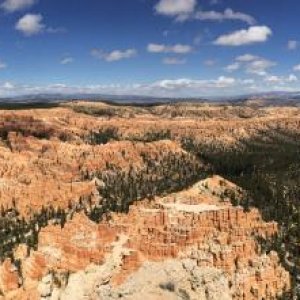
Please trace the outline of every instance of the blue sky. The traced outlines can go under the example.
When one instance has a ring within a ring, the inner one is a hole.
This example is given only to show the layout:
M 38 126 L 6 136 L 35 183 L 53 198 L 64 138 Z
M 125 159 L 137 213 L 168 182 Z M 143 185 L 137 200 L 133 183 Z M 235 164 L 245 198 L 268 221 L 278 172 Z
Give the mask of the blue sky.
M 300 91 L 300 21 L 299 16 L 300 2 L 296 0 L 250 0 L 84 0 L 2 0 L 1 4 L 0 27 L 0 97 L 24 94 L 43 93 L 80 93 L 129 94 L 159 96 L 208 96 L 233 95 L 266 91 Z

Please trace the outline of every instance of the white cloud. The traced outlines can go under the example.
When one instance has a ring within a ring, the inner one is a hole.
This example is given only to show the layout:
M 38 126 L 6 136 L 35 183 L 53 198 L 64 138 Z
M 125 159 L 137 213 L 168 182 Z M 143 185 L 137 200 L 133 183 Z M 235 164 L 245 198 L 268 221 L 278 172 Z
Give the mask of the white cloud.
M 255 43 L 259 43 L 267 41 L 270 35 L 272 35 L 272 32 L 270 28 L 266 26 L 252 26 L 247 29 L 240 30 L 227 34 L 219 36 L 214 42 L 215 45 L 228 46 L 239 46 L 251 44 Z
M 77 85 L 71 86 L 61 82 L 40 86 L 15 84 L 11 82 L 0 83 L 0 97 L 5 97 L 10 96 L 47 93 L 76 94 L 92 94 L 131 95 L 163 97 L 207 97 L 217 96 L 221 97 L 248 93 L 255 92 L 284 90 L 288 91 L 299 90 L 298 85 L 298 79 L 295 75 L 291 74 L 287 76 L 268 75 L 269 79 L 264 78 L 263 80 L 250 78 L 236 79 L 232 77 L 220 76 L 214 79 L 192 79 L 188 78 L 170 79 L 165 79 L 153 82 L 124 84 L 94 84 L 81 86 Z
M 272 61 L 268 60 L 264 58 L 258 58 L 248 63 L 245 67 L 247 73 L 253 74 L 261 76 L 266 76 L 267 74 L 267 70 L 272 67 L 276 65 L 276 63 Z
M 163 64 L 172 65 L 182 65 L 186 63 L 186 59 L 182 58 L 172 57 L 167 57 L 163 59 Z
M 16 87 L 15 86 L 13 83 L 9 82 L 5 82 L 2 86 L 3 89 L 8 90 L 12 90 Z
M 256 22 L 255 18 L 250 15 L 240 12 L 236 12 L 229 8 L 226 9 L 222 12 L 212 10 L 208 11 L 201 10 L 195 11 L 197 4 L 197 0 L 160 0 L 155 7 L 155 11 L 159 14 L 168 16 L 175 17 L 177 21 L 185 21 L 191 19 L 199 20 L 204 21 L 221 21 L 232 20 L 241 21 L 246 23 L 253 26 Z M 220 1 L 216 0 L 213 0 L 212 3 L 216 4 Z
M 195 13 L 193 18 L 196 19 L 204 21 L 219 21 L 219 22 L 227 20 L 236 20 L 244 22 L 250 25 L 256 24 L 256 20 L 251 16 L 247 14 L 239 12 L 236 12 L 229 8 L 227 8 L 224 12 L 210 11 L 201 11 L 201 10 Z
M 255 84 L 255 80 L 250 78 L 251 79 L 244 79 L 240 82 L 243 84 L 246 85 L 251 85 Z
M 287 76 L 285 76 L 269 75 L 265 77 L 264 81 L 269 84 L 277 84 L 277 86 L 282 85 L 284 85 L 297 82 L 298 80 L 297 76 L 293 75 L 295 74 L 291 74 Z
M 288 82 L 294 82 L 298 81 L 298 77 L 296 75 L 292 74 L 290 74 L 287 79 Z
M 6 0 L 1 4 L 1 8 L 10 13 L 26 9 L 27 8 L 29 8 L 34 5 L 37 1 L 35 0 Z
M 237 57 L 236 56 L 236 61 L 245 62 L 249 62 L 257 59 L 260 57 L 250 54 L 243 54 L 245 55 L 241 55 Z
M 147 46 L 147 51 L 153 53 L 167 53 L 186 54 L 192 52 L 193 48 L 189 45 L 185 45 L 181 44 L 172 45 L 156 44 L 152 43 Z
M 74 61 L 73 57 L 67 57 L 63 58 L 60 62 L 60 64 L 65 65 L 70 64 Z
M 119 50 L 114 50 L 110 52 L 106 52 L 101 49 L 92 49 L 91 54 L 94 57 L 98 59 L 104 60 L 108 62 L 113 62 L 131 58 L 137 55 L 137 51 L 135 49 Z
M 196 6 L 197 2 L 196 0 L 160 0 L 155 7 L 156 12 L 163 15 L 170 16 L 177 16 L 182 15 L 189 14 L 193 12 Z
M 233 63 L 225 67 L 225 70 L 228 72 L 232 72 L 237 70 L 240 69 L 241 66 L 240 63 L 236 62 Z
M 149 86 L 149 87 L 154 88 L 158 88 L 166 90 L 172 90 L 177 91 L 181 89 L 200 89 L 198 90 L 209 88 L 216 88 L 221 89 L 230 87 L 234 85 L 236 81 L 235 79 L 230 77 L 220 76 L 220 77 L 214 80 L 194 80 L 185 78 L 172 80 L 162 80 L 154 83 Z
M 17 23 L 15 27 L 18 31 L 22 32 L 25 36 L 30 36 L 41 33 L 45 29 L 45 25 L 43 23 L 43 18 L 41 14 L 27 14 L 21 18 Z
M 299 46 L 299 42 L 295 40 L 289 40 L 287 46 L 288 50 L 296 50 Z
M 243 69 L 246 73 L 251 74 L 262 76 L 266 76 L 268 70 L 276 65 L 276 63 L 272 61 L 262 57 L 250 54 L 245 54 L 243 55 L 237 56 L 232 64 L 228 65 L 225 69 L 226 71 L 231 72 L 241 69 Z
M 294 72 L 295 71 L 300 71 L 300 64 L 296 65 L 293 67 Z
M 267 76 L 264 80 L 267 82 L 275 83 L 279 83 L 281 80 L 281 78 L 275 75 L 269 75 L 271 76 Z
M 103 85 L 99 84 L 83 86 L 69 86 L 63 83 L 51 84 L 44 86 L 19 85 L 8 82 L 0 85 L 0 96 L 26 95 L 30 94 L 51 93 L 74 94 L 74 93 L 83 94 L 95 94 L 128 95 L 168 96 L 173 97 L 192 95 L 197 95 L 199 96 L 217 93 L 216 91 L 222 91 L 220 92 L 223 96 L 224 91 L 232 89 L 239 84 L 235 79 L 230 77 L 221 76 L 215 79 L 191 79 L 187 78 L 177 79 L 166 79 L 154 82 L 146 83 L 140 83 L 124 85 L 116 84 Z

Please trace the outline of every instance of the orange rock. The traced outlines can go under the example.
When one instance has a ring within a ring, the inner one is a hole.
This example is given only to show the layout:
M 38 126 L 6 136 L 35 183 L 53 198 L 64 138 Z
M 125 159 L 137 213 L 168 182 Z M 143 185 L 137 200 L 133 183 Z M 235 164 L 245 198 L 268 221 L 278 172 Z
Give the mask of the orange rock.
M 12 264 L 10 259 L 6 259 L 0 268 L 0 287 L 1 291 L 5 294 L 11 291 L 18 289 L 19 285 L 19 279 L 18 272 L 15 266 Z

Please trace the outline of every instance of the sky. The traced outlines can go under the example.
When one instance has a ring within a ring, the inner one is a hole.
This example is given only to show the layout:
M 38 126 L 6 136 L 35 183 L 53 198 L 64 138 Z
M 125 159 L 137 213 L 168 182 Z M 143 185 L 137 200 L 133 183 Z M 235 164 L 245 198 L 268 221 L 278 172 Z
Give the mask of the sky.
M 45 93 L 80 93 L 159 96 L 164 97 L 215 97 L 274 91 L 300 91 L 300 1 L 295 0 L 125 0 L 1 0 L 0 4 L 0 97 Z

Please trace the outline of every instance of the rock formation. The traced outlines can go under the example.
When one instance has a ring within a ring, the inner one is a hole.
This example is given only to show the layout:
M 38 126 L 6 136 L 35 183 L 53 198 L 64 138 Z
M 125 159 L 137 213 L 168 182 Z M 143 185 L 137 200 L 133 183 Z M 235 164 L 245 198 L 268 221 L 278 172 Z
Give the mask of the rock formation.
M 24 290 L 31 298 L 56 299 L 116 299 L 121 295 L 126 299 L 139 299 L 141 290 L 145 292 L 146 299 L 186 299 L 218 299 L 222 293 L 225 299 L 272 299 L 290 287 L 289 273 L 281 267 L 276 253 L 272 252 L 268 254 L 262 252 L 255 238 L 273 236 L 277 230 L 276 223 L 265 223 L 256 208 L 246 212 L 240 207 L 233 207 L 227 199 L 220 200 L 219 194 L 225 189 L 236 189 L 234 185 L 219 177 L 213 177 L 199 182 L 187 190 L 150 201 L 146 199 L 131 206 L 129 214 L 113 214 L 111 219 L 95 224 L 81 214 L 77 215 L 62 228 L 58 225 L 49 225 L 40 231 L 38 249 L 22 259 L 22 286 L 18 289 L 16 277 L 8 261 L 3 265 L 1 274 L 3 290 L 9 299 L 11 291 L 21 297 Z
M 1 246 L 0 281 L 0 299 L 36 300 L 127 299 L 234 299 L 243 300 L 274 299 L 290 288 L 290 275 L 282 266 L 275 251 L 265 253 L 258 240 L 274 236 L 280 230 L 275 222 L 265 222 L 259 210 L 255 208 L 246 209 L 232 205 L 230 200 L 244 199 L 245 191 L 221 177 L 215 176 L 202 180 L 210 166 L 202 162 L 195 151 L 189 151 L 190 144 L 209 149 L 243 150 L 249 138 L 266 145 L 275 137 L 280 141 L 298 145 L 300 132 L 299 107 L 252 107 L 201 105 L 191 103 L 142 107 L 116 106 L 100 103 L 71 102 L 52 109 L 38 109 L 0 112 L 0 204 L 1 208 L 0 229 Z M 131 189 L 138 186 L 133 194 Z M 169 173 L 169 167 L 175 168 Z

